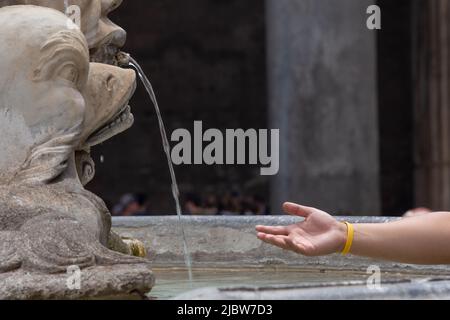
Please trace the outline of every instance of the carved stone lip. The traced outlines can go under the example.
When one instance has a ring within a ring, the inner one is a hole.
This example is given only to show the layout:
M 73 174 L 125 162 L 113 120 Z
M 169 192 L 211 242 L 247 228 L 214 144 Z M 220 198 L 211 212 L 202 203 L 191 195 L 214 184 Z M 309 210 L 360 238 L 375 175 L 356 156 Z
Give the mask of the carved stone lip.
M 99 144 L 106 141 L 130 128 L 134 122 L 134 117 L 131 112 L 131 108 L 127 101 L 126 105 L 121 108 L 119 112 L 112 116 L 108 122 L 93 133 L 89 137 L 86 141 L 84 146 L 89 148 Z
M 131 108 L 129 104 L 129 101 L 134 94 L 136 90 L 137 86 L 137 82 L 133 80 L 133 83 L 128 90 L 126 94 L 122 97 L 122 101 L 119 105 L 123 107 L 117 108 L 118 112 L 117 112 L 110 117 L 104 122 L 100 123 L 98 128 L 92 132 L 78 150 L 87 150 L 110 139 L 115 136 L 129 129 L 134 123 L 134 117 L 131 112 Z

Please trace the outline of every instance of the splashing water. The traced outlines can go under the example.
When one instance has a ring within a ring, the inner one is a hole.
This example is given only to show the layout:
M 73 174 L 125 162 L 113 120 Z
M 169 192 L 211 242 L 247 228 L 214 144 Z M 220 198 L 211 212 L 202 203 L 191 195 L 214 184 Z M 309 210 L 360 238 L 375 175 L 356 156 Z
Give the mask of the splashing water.
M 191 257 L 188 248 L 182 217 L 182 213 L 179 198 L 180 194 L 174 169 L 170 153 L 170 146 L 165 127 L 158 103 L 151 83 L 140 66 L 132 57 L 129 57 L 129 66 L 133 67 L 136 71 L 143 84 L 146 89 L 155 109 L 158 120 L 164 151 L 166 155 L 170 172 L 172 184 L 172 193 L 176 206 L 176 210 L 178 217 L 183 239 L 183 247 L 186 266 L 188 270 L 190 284 L 193 281 Z

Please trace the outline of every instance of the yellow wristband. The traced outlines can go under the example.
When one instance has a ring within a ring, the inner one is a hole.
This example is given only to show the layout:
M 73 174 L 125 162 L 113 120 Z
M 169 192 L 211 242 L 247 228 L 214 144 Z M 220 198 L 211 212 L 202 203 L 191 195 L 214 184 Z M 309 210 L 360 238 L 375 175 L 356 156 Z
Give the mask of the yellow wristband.
M 347 222 L 344 222 L 345 225 L 346 223 L 347 229 L 347 240 L 344 248 L 342 252 L 342 256 L 343 254 L 344 256 L 349 254 L 353 243 L 354 237 L 354 229 L 353 225 Z

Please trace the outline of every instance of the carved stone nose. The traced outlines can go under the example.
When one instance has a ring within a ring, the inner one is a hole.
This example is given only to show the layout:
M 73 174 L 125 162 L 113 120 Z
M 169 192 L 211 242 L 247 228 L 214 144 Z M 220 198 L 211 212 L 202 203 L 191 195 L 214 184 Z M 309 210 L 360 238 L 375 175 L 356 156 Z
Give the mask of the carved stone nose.
M 120 48 L 124 46 L 126 42 L 127 34 L 125 30 L 120 27 L 115 25 L 115 29 L 112 33 L 111 36 L 111 40 L 110 44 L 115 46 L 118 48 Z
M 100 28 L 105 30 L 108 35 L 109 40 L 109 44 L 118 48 L 122 48 L 125 44 L 127 35 L 125 30 L 115 24 L 107 17 L 110 13 L 114 11 L 122 4 L 123 0 L 102 0 L 102 15 L 103 17 L 100 22 L 102 24 Z
M 127 34 L 124 29 L 121 28 L 113 23 L 107 18 L 103 18 L 103 19 L 99 21 L 98 31 L 95 39 L 90 39 L 89 44 L 91 51 L 91 61 L 95 62 L 99 62 L 111 64 L 115 64 L 115 56 L 124 45 L 126 41 Z

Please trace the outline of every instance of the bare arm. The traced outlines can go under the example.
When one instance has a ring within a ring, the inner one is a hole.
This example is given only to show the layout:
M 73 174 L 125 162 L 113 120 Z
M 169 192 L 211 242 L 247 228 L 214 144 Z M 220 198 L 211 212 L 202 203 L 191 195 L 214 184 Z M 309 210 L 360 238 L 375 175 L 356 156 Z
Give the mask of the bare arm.
M 450 212 L 440 212 L 418 217 L 403 219 L 395 222 L 380 224 L 355 224 L 355 237 L 350 254 L 405 263 L 420 264 L 450 264 Z M 347 227 L 323 211 L 290 203 L 286 203 L 284 207 L 285 211 L 290 214 L 304 217 L 305 221 L 290 226 L 280 227 L 257 226 L 258 238 L 270 244 L 308 256 L 320 256 L 339 252 L 343 250 L 347 236 Z

